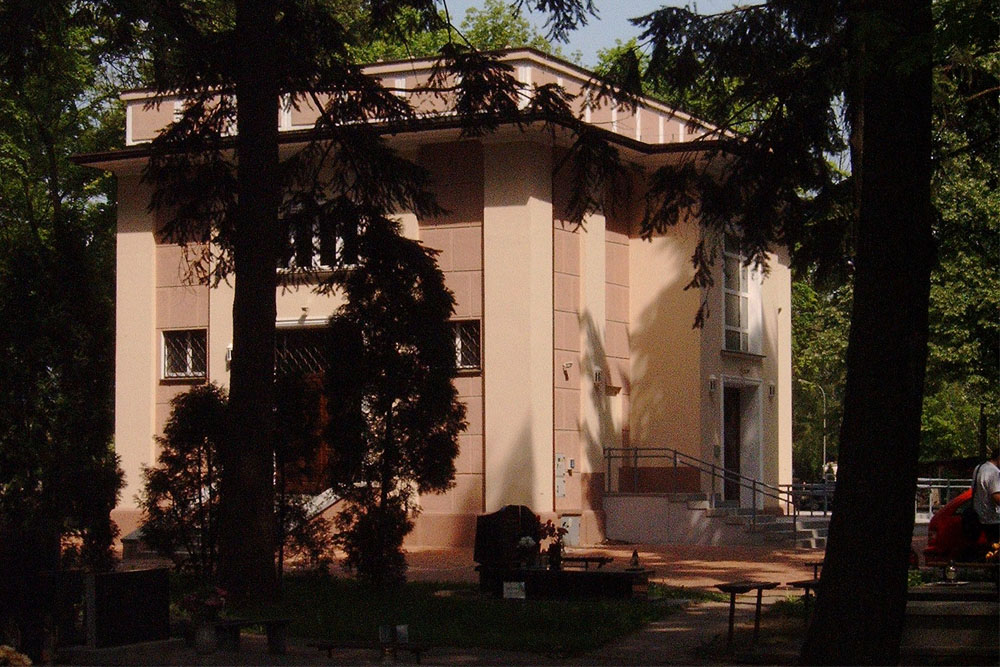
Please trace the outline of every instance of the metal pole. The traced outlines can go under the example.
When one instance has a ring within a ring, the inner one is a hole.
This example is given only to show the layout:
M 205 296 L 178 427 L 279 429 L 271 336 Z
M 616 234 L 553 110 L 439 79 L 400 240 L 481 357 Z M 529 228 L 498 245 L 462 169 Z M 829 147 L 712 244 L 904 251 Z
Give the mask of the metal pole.
M 812 381 L 801 378 L 795 378 L 799 381 L 805 384 L 811 385 L 819 389 L 822 395 L 823 407 L 822 430 L 822 455 L 823 461 L 821 470 L 825 480 L 826 475 L 827 455 L 827 399 L 825 391 L 821 385 Z

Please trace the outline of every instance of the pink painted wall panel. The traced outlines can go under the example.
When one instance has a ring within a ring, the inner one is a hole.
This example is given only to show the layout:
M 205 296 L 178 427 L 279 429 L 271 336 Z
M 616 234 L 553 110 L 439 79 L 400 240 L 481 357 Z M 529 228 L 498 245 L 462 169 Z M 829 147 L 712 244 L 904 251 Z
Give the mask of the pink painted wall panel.
M 464 397 L 471 396 L 482 396 L 482 379 L 480 375 L 464 376 L 460 375 L 453 379 L 453 383 L 459 395 Z
M 618 285 L 627 286 L 629 282 L 629 246 L 612 243 L 606 243 L 606 262 L 607 282 Z
M 465 433 L 471 435 L 481 435 L 483 432 L 483 397 L 468 396 L 461 399 L 466 406 L 466 420 L 468 424 Z
M 606 319 L 611 321 L 628 323 L 629 319 L 629 287 L 611 283 L 606 283 Z
M 555 412 L 554 419 L 555 429 L 560 430 L 575 430 L 579 427 L 580 417 L 579 391 L 574 389 L 566 389 L 556 388 L 554 391 L 554 402 Z
M 578 311 L 580 298 L 579 294 L 580 286 L 578 277 L 564 274 L 555 274 L 554 279 L 554 300 L 555 308 L 559 310 L 574 312 Z
M 580 348 L 579 321 L 578 313 L 555 310 L 554 315 L 554 344 L 556 349 L 571 351 L 579 354 Z
M 190 286 L 186 287 L 161 287 L 156 289 L 156 324 L 159 329 L 173 329 L 199 327 L 207 327 L 209 319 L 208 308 L 208 288 L 204 286 Z

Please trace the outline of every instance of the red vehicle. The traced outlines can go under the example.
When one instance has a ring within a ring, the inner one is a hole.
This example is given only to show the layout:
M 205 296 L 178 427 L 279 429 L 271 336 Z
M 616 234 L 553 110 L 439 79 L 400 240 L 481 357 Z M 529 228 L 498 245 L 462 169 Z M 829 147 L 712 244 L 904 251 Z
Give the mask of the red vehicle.
M 962 516 L 967 511 L 974 511 L 971 504 L 972 494 L 971 488 L 966 490 L 937 511 L 928 524 L 928 542 L 924 552 L 925 560 L 928 564 L 976 560 L 982 558 L 986 550 L 986 537 L 981 532 L 977 540 L 968 540 L 963 533 Z

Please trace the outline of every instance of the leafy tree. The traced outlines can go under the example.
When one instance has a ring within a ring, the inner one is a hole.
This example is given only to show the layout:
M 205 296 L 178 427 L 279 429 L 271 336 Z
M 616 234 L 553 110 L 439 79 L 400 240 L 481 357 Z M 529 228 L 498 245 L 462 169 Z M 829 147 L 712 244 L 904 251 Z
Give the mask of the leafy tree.
M 849 285 L 826 289 L 814 286 L 807 274 L 792 283 L 792 310 L 793 319 L 792 342 L 793 377 L 797 380 L 793 388 L 793 471 L 796 478 L 812 481 L 822 477 L 822 444 L 824 434 L 827 439 L 827 459 L 833 461 L 837 460 L 838 426 L 841 420 L 844 382 L 846 370 L 844 362 L 850 319 L 852 293 Z M 823 391 L 825 394 L 825 419 L 827 431 L 823 433 L 824 411 Z
M 117 531 L 109 517 L 122 482 L 112 447 L 114 218 L 109 202 L 113 197 L 112 180 L 73 165 L 69 157 L 76 152 L 111 148 L 116 139 L 122 111 L 110 101 L 104 53 L 88 4 L 45 0 L 32 3 L 0 1 L 0 154 L 0 491 L 0 625 L 10 619 L 20 626 L 24 649 L 37 658 L 42 646 L 44 597 L 38 593 L 40 571 L 60 569 L 60 555 L 78 557 L 76 564 L 100 570 L 113 564 L 111 545 Z
M 711 286 L 710 265 L 717 254 L 723 232 L 738 231 L 752 260 L 762 264 L 767 248 L 780 243 L 795 249 L 797 262 L 821 261 L 822 272 L 853 271 L 853 297 L 839 453 L 839 476 L 822 588 L 801 657 L 808 664 L 898 662 L 906 595 L 906 573 L 913 521 L 913 501 L 927 345 L 930 271 L 933 260 L 931 228 L 931 69 L 932 21 L 930 0 L 904 5 L 878 0 L 855 3 L 773 2 L 702 17 L 688 9 L 665 8 L 637 20 L 651 53 L 645 75 L 666 91 L 686 91 L 704 85 L 705 116 L 723 130 L 712 136 L 726 169 L 706 169 L 695 158 L 653 174 L 643 230 L 649 235 L 676 223 L 697 193 L 702 197 L 698 210 L 705 231 L 695 256 L 695 288 Z M 613 73 L 619 83 L 638 93 L 639 58 L 633 54 L 621 58 Z M 850 149 L 852 172 L 848 179 L 827 159 Z M 871 489 L 879 489 L 880 503 L 871 504 Z M 841 130 L 846 123 L 851 141 L 845 145 Z
M 334 4 L 289 0 L 219 2 L 206 0 L 127 0 L 114 5 L 119 13 L 117 44 L 135 44 L 152 59 L 150 86 L 159 94 L 181 94 L 188 100 L 183 117 L 153 143 L 153 154 L 145 177 L 156 186 L 152 206 L 170 212 L 164 233 L 174 241 L 189 242 L 196 268 L 207 282 L 235 275 L 230 405 L 233 431 L 220 454 L 224 474 L 220 482 L 220 583 L 238 599 L 270 599 L 275 589 L 272 464 L 274 337 L 276 272 L 289 227 L 311 219 L 322 221 L 348 240 L 388 212 L 404 210 L 430 216 L 438 210 L 425 189 L 426 174 L 388 148 L 370 118 L 375 117 L 389 127 L 404 126 L 418 119 L 408 102 L 363 73 L 350 48 L 356 44 Z M 507 64 L 457 43 L 442 46 L 431 86 L 448 89 L 465 132 L 480 133 L 521 118 L 520 87 Z M 312 141 L 289 158 L 278 158 L 278 101 L 284 93 L 292 106 L 314 104 L 322 110 Z M 361 5 L 374 26 L 390 25 L 404 7 L 417 11 L 423 26 L 439 25 L 441 18 L 432 0 L 395 0 Z M 536 0 L 529 5 L 551 10 L 553 36 L 560 37 L 593 9 L 589 0 Z M 543 86 L 525 112 L 569 115 L 565 99 Z
M 347 503 L 336 519 L 338 541 L 346 552 L 345 562 L 365 580 L 381 587 L 404 579 L 406 565 L 402 550 L 403 539 L 412 527 L 411 515 L 416 511 L 415 495 L 444 491 L 453 484 L 458 435 L 464 427 L 465 410 L 452 383 L 456 362 L 450 318 L 454 302 L 431 250 L 400 236 L 397 225 L 385 219 L 369 226 L 358 242 L 360 259 L 343 284 L 347 302 L 330 320 L 330 348 L 338 353 L 339 361 L 326 372 L 326 392 L 329 420 L 325 435 L 333 445 L 329 469 L 333 490 Z

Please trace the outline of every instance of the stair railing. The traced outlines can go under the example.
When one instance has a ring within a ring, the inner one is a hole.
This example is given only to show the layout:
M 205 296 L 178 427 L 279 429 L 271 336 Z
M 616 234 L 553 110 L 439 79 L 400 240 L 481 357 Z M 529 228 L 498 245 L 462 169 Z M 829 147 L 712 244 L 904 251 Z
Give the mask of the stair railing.
M 706 461 L 668 447 L 650 448 L 633 447 L 621 448 L 605 448 L 604 453 L 607 471 L 605 489 L 607 493 L 620 492 L 620 470 L 618 476 L 614 476 L 614 461 L 631 463 L 632 471 L 633 492 L 639 493 L 639 459 L 667 460 L 672 462 L 675 472 L 681 464 L 696 470 L 701 474 L 708 474 L 710 479 L 709 506 L 714 509 L 717 495 L 717 478 L 722 480 L 724 487 L 727 481 L 735 484 L 740 488 L 748 488 L 751 492 L 751 525 L 756 529 L 758 500 L 769 498 L 777 501 L 793 517 L 793 539 L 797 544 L 798 520 L 799 513 L 795 497 L 790 490 L 766 483 L 755 478 L 718 466 L 713 461 Z M 618 491 L 613 491 L 614 479 L 618 480 Z M 677 478 L 675 474 L 672 484 L 676 493 Z

